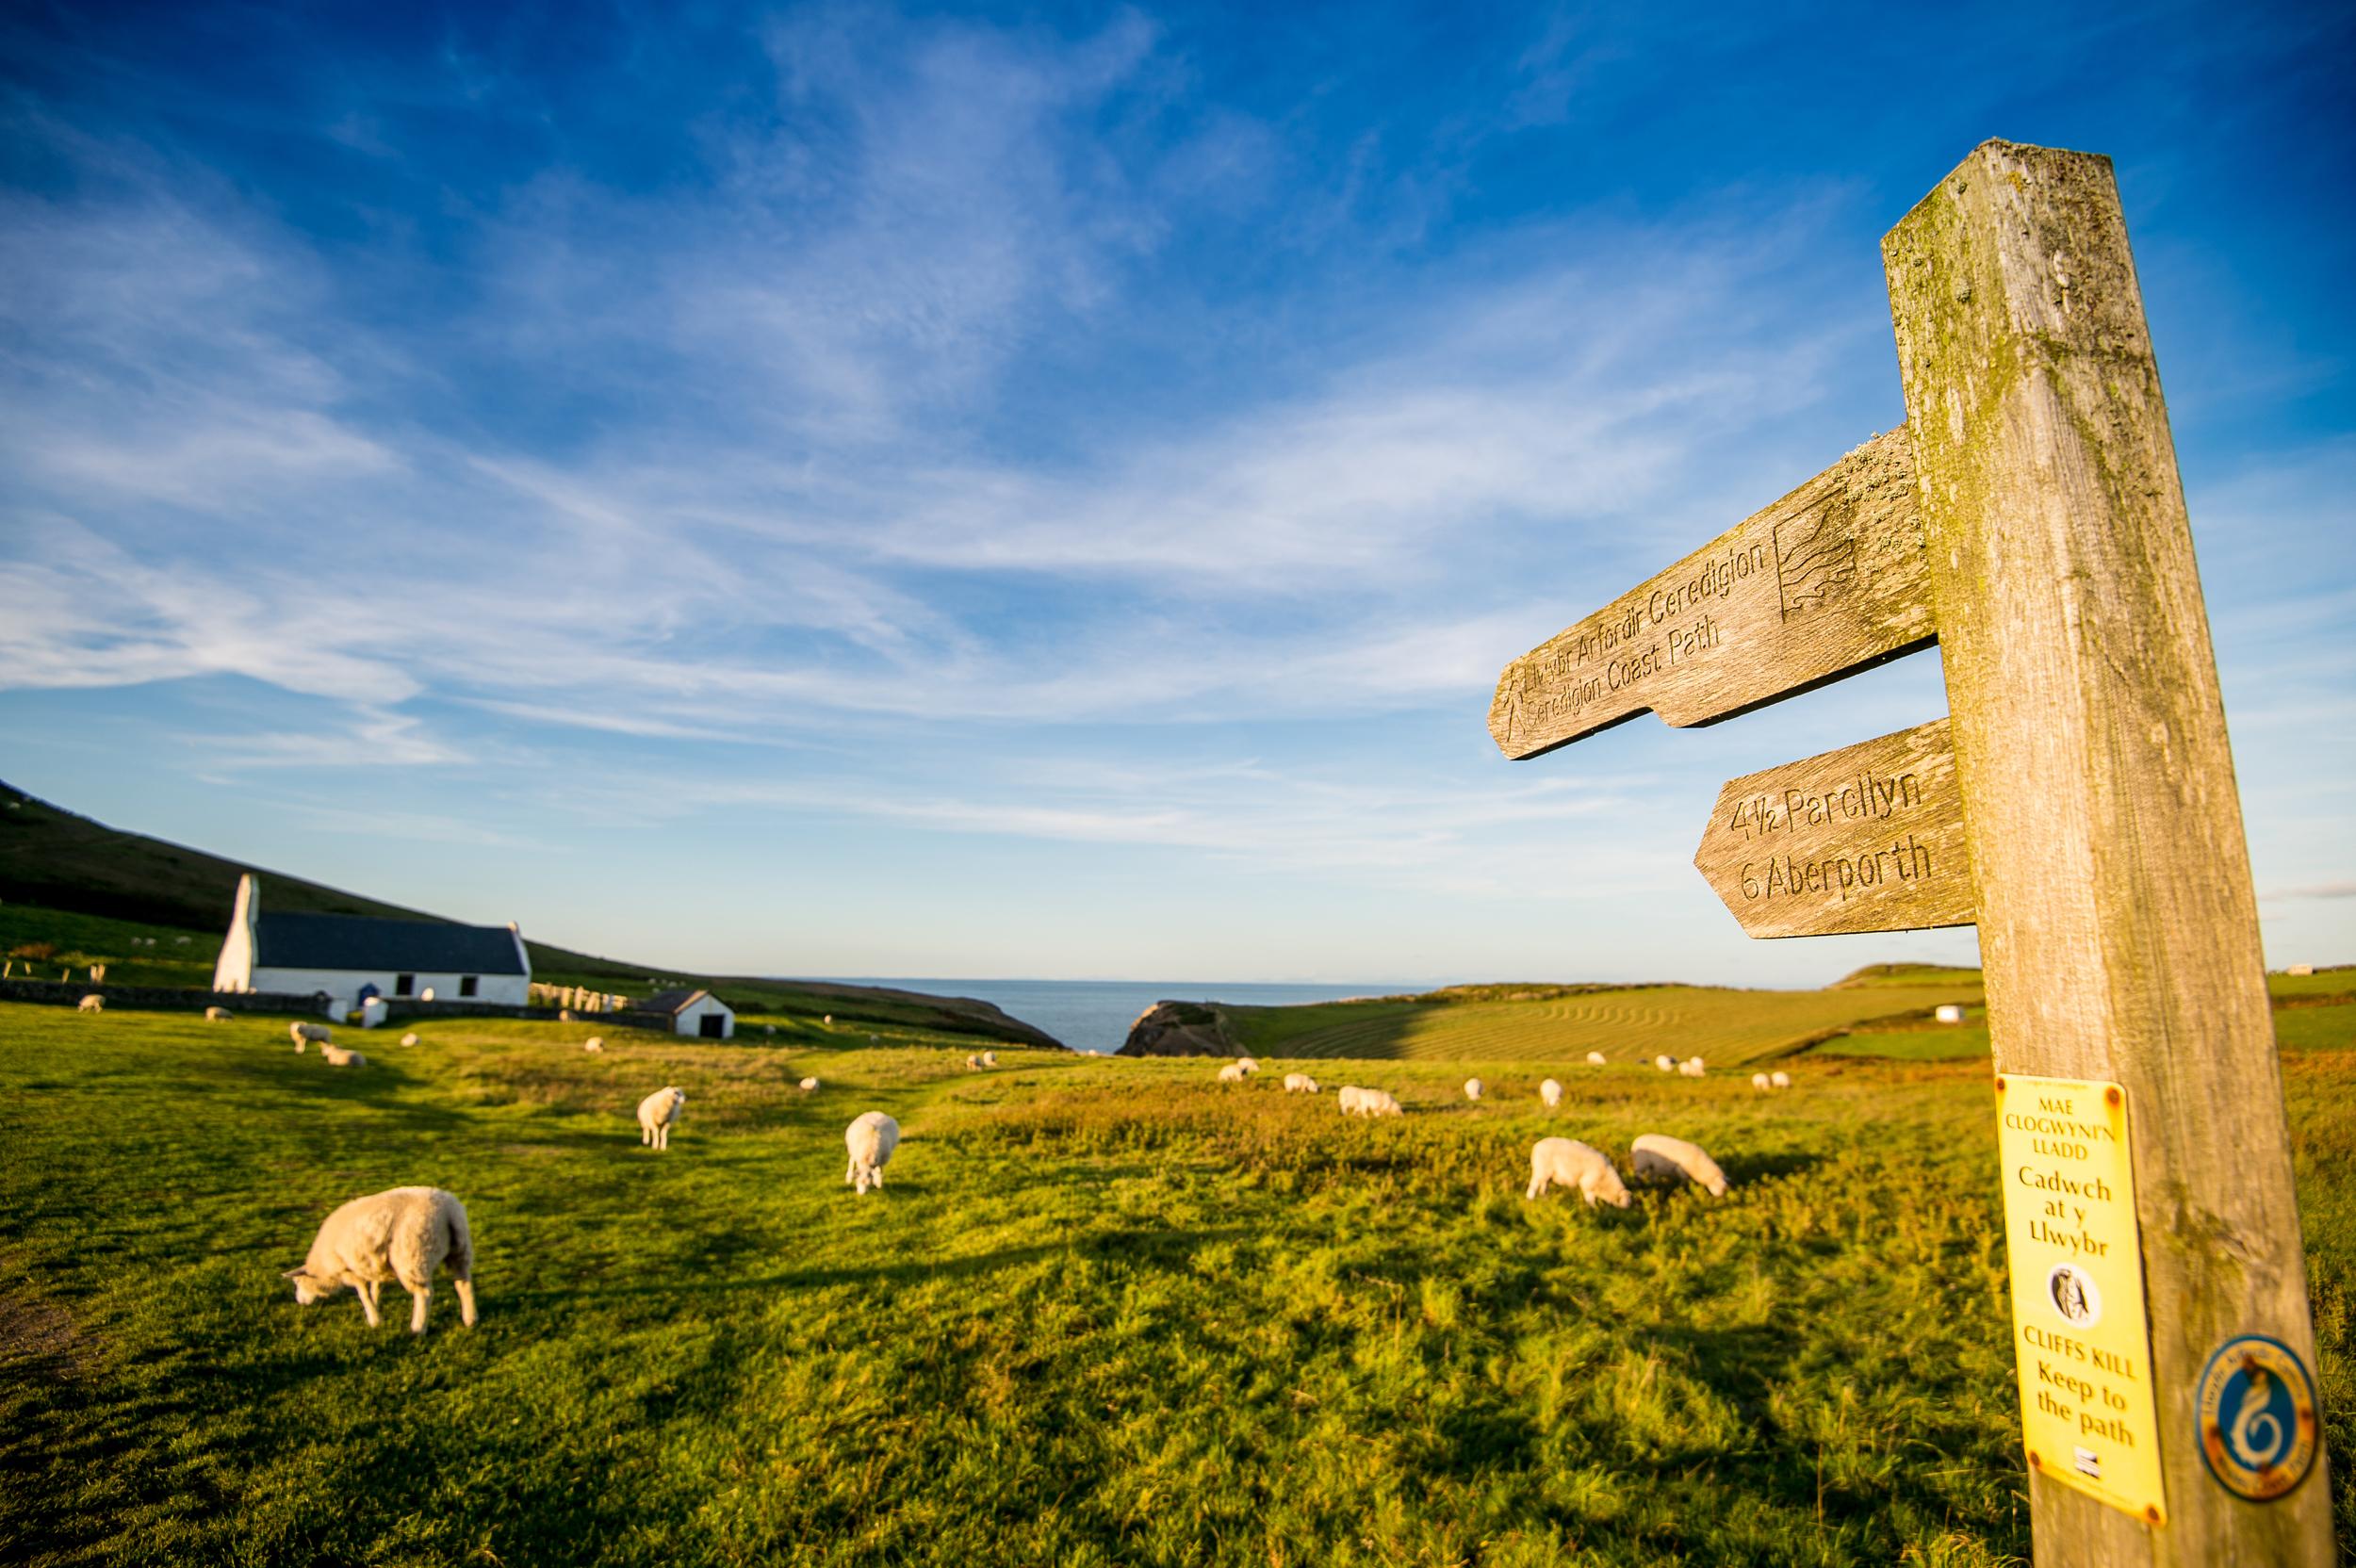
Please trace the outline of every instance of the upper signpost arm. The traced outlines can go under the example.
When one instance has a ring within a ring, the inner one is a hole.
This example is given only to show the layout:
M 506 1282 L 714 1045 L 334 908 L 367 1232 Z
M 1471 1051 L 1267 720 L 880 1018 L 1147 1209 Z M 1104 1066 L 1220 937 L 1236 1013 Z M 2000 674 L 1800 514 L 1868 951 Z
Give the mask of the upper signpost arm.
M 1883 241 L 1975 891 L 1997 1070 L 2119 1082 L 2127 1090 L 2169 1520 L 2156 1530 L 2046 1480 L 2031 1486 L 2040 1568 L 2085 1564 L 2328 1564 L 2332 1555 L 2330 1491 L 2320 1475 L 2274 1503 L 2241 1501 L 2203 1473 L 2195 1386 L 2210 1350 L 2234 1333 L 2272 1334 L 2313 1364 L 2314 1349 L 2276 1052 L 2240 808 L 2181 482 L 2111 167 L 2104 157 L 1991 141 L 1973 151 Z

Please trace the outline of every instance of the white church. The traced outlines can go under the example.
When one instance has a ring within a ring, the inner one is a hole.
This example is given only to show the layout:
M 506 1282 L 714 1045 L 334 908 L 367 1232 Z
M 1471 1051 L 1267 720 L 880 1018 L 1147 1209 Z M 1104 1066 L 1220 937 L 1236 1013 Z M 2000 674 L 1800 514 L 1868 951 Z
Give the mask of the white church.
M 247 873 L 239 882 L 231 923 L 216 967 L 214 988 L 219 991 L 324 994 L 330 998 L 327 1012 L 338 1017 L 376 998 L 479 1002 L 521 1007 L 528 1002 L 531 971 L 529 956 L 517 926 L 471 926 L 434 922 L 303 912 L 264 913 L 258 878 Z

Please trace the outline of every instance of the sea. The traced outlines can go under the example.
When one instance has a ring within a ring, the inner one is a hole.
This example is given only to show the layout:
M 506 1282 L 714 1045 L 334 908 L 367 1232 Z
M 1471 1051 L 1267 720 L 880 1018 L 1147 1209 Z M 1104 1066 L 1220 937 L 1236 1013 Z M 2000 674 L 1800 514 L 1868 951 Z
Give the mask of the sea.
M 1399 994 L 1430 988 L 1422 986 L 1379 984 L 1345 985 L 1121 981 L 1072 981 L 861 977 L 840 979 L 838 983 L 891 988 L 988 1001 L 1015 1018 L 1041 1029 L 1072 1050 L 1109 1054 L 1121 1049 L 1134 1021 L 1145 1010 L 1160 1001 L 1216 1002 L 1253 1005 L 1278 1005 Z

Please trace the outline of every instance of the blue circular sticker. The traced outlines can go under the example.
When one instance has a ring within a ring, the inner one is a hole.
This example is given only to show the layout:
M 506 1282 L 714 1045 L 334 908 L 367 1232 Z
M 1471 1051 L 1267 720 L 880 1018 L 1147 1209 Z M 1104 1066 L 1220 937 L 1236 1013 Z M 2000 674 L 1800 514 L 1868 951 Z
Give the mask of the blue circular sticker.
M 2230 1493 L 2253 1501 L 2274 1501 L 2295 1489 L 2314 1466 L 2319 1445 L 2316 1394 L 2313 1379 L 2298 1356 L 2283 1343 L 2264 1335 L 2244 1335 L 2226 1341 L 2210 1358 L 2199 1382 L 2197 1407 L 2202 1454 L 2211 1473 Z

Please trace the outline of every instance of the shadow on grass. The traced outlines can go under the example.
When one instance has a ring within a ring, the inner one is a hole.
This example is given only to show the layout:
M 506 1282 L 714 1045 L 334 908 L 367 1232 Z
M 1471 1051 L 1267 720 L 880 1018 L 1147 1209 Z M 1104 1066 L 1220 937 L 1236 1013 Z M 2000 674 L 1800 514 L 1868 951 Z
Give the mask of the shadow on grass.
M 597 1284 L 567 1288 L 503 1292 L 503 1299 L 519 1303 L 625 1298 L 696 1297 L 759 1290 L 823 1289 L 844 1285 L 917 1284 L 931 1281 L 968 1279 L 1074 1253 L 1165 1268 L 1183 1264 L 1201 1247 L 1248 1233 L 1243 1227 L 1206 1231 L 1137 1230 L 1105 1233 L 937 1262 L 919 1261 L 868 1267 L 793 1270 L 747 1278 L 621 1285 Z

